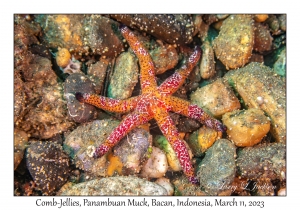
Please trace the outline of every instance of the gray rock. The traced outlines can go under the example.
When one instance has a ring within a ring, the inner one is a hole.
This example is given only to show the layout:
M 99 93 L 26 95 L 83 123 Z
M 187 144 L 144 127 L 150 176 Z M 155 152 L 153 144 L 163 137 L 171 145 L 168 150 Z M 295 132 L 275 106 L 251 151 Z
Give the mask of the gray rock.
M 251 179 L 266 178 L 273 180 L 277 179 L 284 180 L 286 179 L 286 146 L 281 143 L 273 143 L 269 144 L 258 145 L 253 147 L 247 147 L 242 149 L 237 152 L 237 170 L 240 175 L 245 178 Z
M 86 196 L 107 195 L 111 195 L 109 196 L 116 195 L 125 196 L 129 195 L 134 196 L 157 195 L 167 195 L 166 189 L 159 185 L 141 178 L 130 176 L 128 177 L 122 176 L 118 177 L 112 177 L 92 180 L 90 181 L 77 184 L 61 192 L 60 195 L 65 196 L 74 196 L 72 195 L 81 196 Z
M 83 37 L 85 46 L 89 46 L 94 53 L 101 54 L 102 56 L 113 57 L 117 56 L 123 49 L 123 45 L 121 37 L 118 33 L 118 29 L 119 23 L 111 19 L 98 14 L 96 15 L 84 15 L 83 28 L 84 33 Z
M 125 168 L 127 173 L 132 174 L 140 171 L 141 167 L 141 163 L 145 160 L 148 149 L 148 148 L 152 142 L 152 136 L 149 132 L 145 130 L 140 128 L 137 128 L 132 131 L 119 142 L 114 148 L 114 154 L 119 157 Z
M 118 99 L 124 99 L 129 98 L 132 94 L 135 85 L 137 84 L 138 80 L 138 73 L 139 71 L 137 63 L 137 58 L 132 54 L 128 52 L 124 52 L 117 58 L 114 70 L 113 76 L 112 76 L 110 84 L 108 88 L 108 97 Z
M 233 182 L 235 175 L 235 163 L 236 149 L 233 143 L 226 139 L 220 139 L 215 142 L 213 146 L 208 149 L 204 158 L 201 162 L 199 169 L 197 173 L 197 177 L 200 181 L 200 185 L 208 195 L 215 195 L 219 194 L 223 191 L 223 186 L 228 186 Z
M 112 131 L 119 123 L 118 121 L 110 120 L 96 120 L 90 123 L 87 123 L 79 126 L 67 136 L 63 146 L 64 149 L 67 153 L 74 161 L 77 167 L 85 171 L 90 177 L 105 176 L 106 172 L 106 156 L 99 158 L 95 159 L 92 154 L 95 148 L 97 147 L 106 140 L 108 136 Z
M 88 93 L 92 94 L 96 92 L 95 91 L 93 84 L 88 77 L 81 73 L 76 73 L 72 74 L 66 79 L 65 84 L 64 94 L 67 101 L 68 113 L 71 118 L 76 122 L 80 123 L 89 121 L 96 118 L 97 114 L 96 108 L 92 105 L 84 103 L 80 103 L 75 97 L 75 92 Z

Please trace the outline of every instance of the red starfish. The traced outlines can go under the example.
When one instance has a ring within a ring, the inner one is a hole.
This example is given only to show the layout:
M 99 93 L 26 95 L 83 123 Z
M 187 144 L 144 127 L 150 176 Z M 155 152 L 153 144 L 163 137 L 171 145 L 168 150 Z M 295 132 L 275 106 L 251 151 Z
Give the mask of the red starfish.
M 189 74 L 200 58 L 201 52 L 200 48 L 196 47 L 193 52 L 189 57 L 187 62 L 171 76 L 164 81 L 160 86 L 157 86 L 155 78 L 154 65 L 151 57 L 145 48 L 131 31 L 125 26 L 120 26 L 121 32 L 138 58 L 140 66 L 140 77 L 142 93 L 141 95 L 124 100 L 118 100 L 92 94 L 86 93 L 76 93 L 76 98 L 81 102 L 88 103 L 110 112 L 125 113 L 131 111 L 112 132 L 104 143 L 97 147 L 94 153 L 94 157 L 97 158 L 102 156 L 115 145 L 130 131 L 137 126 L 145 123 L 154 118 L 163 134 L 167 139 L 176 153 L 184 172 L 188 178 L 193 183 L 199 183 L 194 175 L 194 171 L 186 146 L 180 138 L 177 129 L 168 113 L 170 111 L 178 113 L 197 120 L 211 128 L 221 132 L 225 131 L 225 127 L 217 120 L 212 118 L 196 105 L 193 105 L 189 102 L 171 95 L 184 83 L 186 78 Z

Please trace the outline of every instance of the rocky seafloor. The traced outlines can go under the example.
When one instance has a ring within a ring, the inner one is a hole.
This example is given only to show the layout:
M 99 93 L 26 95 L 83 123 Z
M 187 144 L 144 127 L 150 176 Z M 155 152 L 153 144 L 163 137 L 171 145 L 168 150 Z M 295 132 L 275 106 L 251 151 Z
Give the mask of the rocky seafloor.
M 286 14 L 229 15 L 222 14 L 161 15 L 147 14 L 105 15 L 21 14 L 15 14 L 14 20 L 14 196 L 45 195 L 173 195 L 177 196 L 218 195 L 246 196 L 269 195 L 286 195 Z M 96 159 L 90 156 L 91 147 L 102 143 L 119 123 L 125 115 L 107 112 L 76 100 L 75 92 L 93 93 L 116 99 L 126 99 L 140 94 L 139 69 L 138 59 L 128 45 L 119 30 L 120 23 L 128 26 L 148 50 L 154 62 L 157 83 L 160 84 L 186 61 L 185 47 L 201 46 L 202 56 L 182 86 L 174 95 L 196 104 L 227 127 L 227 131 L 221 134 L 196 121 L 175 113 L 170 113 L 191 156 L 197 178 L 201 183 L 197 185 L 191 184 L 183 173 L 174 151 L 153 120 L 148 123 L 133 130 L 103 157 Z

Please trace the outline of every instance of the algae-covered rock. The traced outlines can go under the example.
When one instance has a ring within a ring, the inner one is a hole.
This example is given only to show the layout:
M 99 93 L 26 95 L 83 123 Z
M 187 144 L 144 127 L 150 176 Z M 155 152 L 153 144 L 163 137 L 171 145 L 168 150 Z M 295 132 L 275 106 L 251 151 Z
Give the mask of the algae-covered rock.
M 41 26 L 43 30 L 43 39 L 47 46 L 54 48 L 62 47 L 68 49 L 72 53 L 76 54 L 77 57 L 85 54 L 88 55 L 90 50 L 94 53 L 106 56 L 113 57 L 120 53 L 123 48 L 123 44 L 120 37 L 116 33 L 119 23 L 101 15 L 94 15 L 72 14 L 68 15 L 64 14 L 49 14 L 45 15 L 36 15 L 35 19 Z
M 226 131 L 229 139 L 233 141 L 235 145 L 239 147 L 252 146 L 260 142 L 265 135 L 269 132 L 270 128 L 270 120 L 265 116 L 263 111 L 259 109 L 252 108 L 247 110 L 238 110 L 231 112 L 229 112 L 223 115 L 222 120 L 223 124 L 227 127 Z
M 191 149 L 192 149 L 193 153 L 196 157 L 200 157 L 203 156 L 207 149 L 210 148 L 217 139 L 221 138 L 222 134 L 221 132 L 218 132 L 215 130 L 205 126 L 202 126 L 199 130 L 195 131 L 190 135 L 188 140 L 187 142 Z
M 78 168 L 83 170 L 92 176 L 105 176 L 107 167 L 106 155 L 100 158 L 95 159 L 92 154 L 96 147 L 97 147 L 106 140 L 108 136 L 112 131 L 120 122 L 113 120 L 95 120 L 95 121 L 81 125 L 74 130 L 67 136 L 65 141 L 63 147 L 67 154 L 74 160 L 75 164 Z
M 124 99 L 129 98 L 132 94 L 134 88 L 138 81 L 138 74 L 139 70 L 138 68 L 137 59 L 132 53 L 128 52 L 123 52 L 125 53 L 120 54 L 117 59 L 116 62 L 113 75 L 112 76 L 111 81 L 108 87 L 108 97 L 118 99 Z
M 282 47 L 284 48 L 281 50 L 277 60 L 276 61 L 273 66 L 273 68 L 275 72 L 276 73 L 281 76 L 285 77 L 286 75 L 286 65 L 287 63 L 286 58 L 287 60 L 286 55 L 286 47 Z
M 200 186 L 190 183 L 185 174 L 174 179 L 172 182 L 174 186 L 174 195 L 177 196 L 207 196 L 208 194 L 202 190 Z
M 179 57 L 175 47 L 172 45 L 164 45 L 160 46 L 151 51 L 150 52 L 151 57 L 152 57 L 155 68 L 155 73 L 157 74 L 161 74 L 168 70 L 173 68 L 177 65 Z
M 268 178 L 272 180 L 278 179 L 282 180 L 286 180 L 286 146 L 281 143 L 271 143 L 269 144 L 258 145 L 253 147 L 247 147 L 242 149 L 237 152 L 237 168 L 238 174 L 245 178 L 252 179 Z
M 227 69 L 235 69 L 243 66 L 248 63 L 251 56 L 254 42 L 254 27 L 253 20 L 251 15 L 245 15 L 239 14 L 237 15 L 231 15 L 224 20 L 218 37 L 213 41 L 213 49 L 214 47 L 216 57 L 225 65 Z
M 203 44 L 201 48 L 203 53 L 201 58 L 200 67 L 200 74 L 203 79 L 207 79 L 213 77 L 216 73 L 215 67 L 215 63 L 214 52 L 210 42 L 206 40 Z
M 220 118 L 224 113 L 235 110 L 240 108 L 240 103 L 239 101 L 232 90 L 229 85 L 223 82 L 222 79 L 219 79 L 214 82 L 201 88 L 198 88 L 195 92 L 191 94 L 191 102 L 192 104 L 196 104 L 200 107 L 217 118 Z
M 267 116 L 271 119 L 271 132 L 275 138 L 277 142 L 286 143 L 286 86 L 285 79 L 278 75 L 274 74 L 274 71 L 268 67 L 262 64 L 253 62 L 246 66 L 235 71 L 229 72 L 225 75 L 225 79 L 233 88 L 239 95 L 243 100 L 245 104 L 248 108 L 257 108 L 263 110 Z
M 62 47 L 68 49 L 72 52 L 77 52 L 84 53 L 88 51 L 84 48 L 82 32 L 81 28 L 83 23 L 84 15 L 78 14 L 69 15 L 61 14 L 56 14 L 54 15 L 51 14 L 47 15 L 35 15 L 36 20 L 41 26 L 43 30 L 44 39 L 48 46 L 52 48 Z
M 208 149 L 204 158 L 201 162 L 197 173 L 197 177 L 200 181 L 200 185 L 208 195 L 216 195 L 220 194 L 225 190 L 221 186 L 226 186 L 231 184 L 234 180 L 236 168 L 235 165 L 236 149 L 233 143 L 226 139 L 220 139 L 215 142 L 213 146 Z

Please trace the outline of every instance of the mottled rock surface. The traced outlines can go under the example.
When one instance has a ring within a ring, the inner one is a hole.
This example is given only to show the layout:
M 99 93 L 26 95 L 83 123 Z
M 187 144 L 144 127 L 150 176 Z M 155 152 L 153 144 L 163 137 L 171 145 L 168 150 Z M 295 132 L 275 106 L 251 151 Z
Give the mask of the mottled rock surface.
M 202 126 L 201 128 L 193 132 L 189 137 L 187 141 L 188 144 L 192 150 L 194 155 L 197 157 L 199 157 L 203 156 L 208 148 L 210 148 L 217 139 L 221 138 L 222 135 L 221 132 L 218 132 L 213 129 L 210 128 L 205 126 Z
M 73 186 L 60 193 L 60 195 L 65 196 L 69 196 L 73 195 L 80 196 L 97 196 L 102 195 L 111 196 L 115 195 L 124 196 L 140 196 L 153 195 L 151 196 L 158 195 L 167 195 L 166 189 L 159 185 L 136 177 L 125 177 L 119 176 L 121 177 L 112 177 L 92 180 L 87 182 L 80 183 Z
M 105 141 L 108 136 L 112 131 L 120 122 L 113 120 L 95 120 L 95 121 L 88 123 L 79 126 L 74 130 L 67 136 L 65 141 L 63 147 L 67 154 L 74 160 L 75 164 L 78 168 L 83 170 L 92 176 L 105 176 L 106 172 L 107 165 L 106 161 L 106 155 L 100 158 L 96 159 L 92 156 L 94 150 L 98 146 Z
M 192 104 L 196 104 L 215 117 L 220 117 L 225 113 L 229 111 L 232 111 L 240 108 L 240 103 L 239 101 L 230 87 L 230 86 L 223 82 L 222 79 L 219 79 L 214 82 L 201 88 L 198 88 L 195 92 L 191 94 L 191 102 Z
M 262 53 L 268 51 L 270 51 L 272 47 L 272 43 L 273 39 L 268 28 L 259 23 L 256 23 L 254 24 L 255 28 L 254 43 L 253 50 L 258 51 L 256 52 Z
M 282 180 L 286 180 L 286 146 L 281 143 L 271 143 L 269 144 L 258 145 L 253 147 L 247 147 L 242 149 L 237 152 L 237 170 L 240 175 L 245 178 L 251 179 L 268 178 L 272 180 L 278 179 Z
M 188 180 L 184 175 L 183 175 L 176 178 L 172 181 L 172 183 L 174 186 L 174 195 L 177 196 L 207 196 L 208 194 L 202 190 L 200 186 L 198 185 L 191 184 Z
M 231 15 L 223 21 L 220 32 L 217 38 L 213 42 L 213 49 L 214 47 L 216 57 L 225 65 L 227 69 L 235 69 L 243 66 L 248 63 L 251 56 L 254 42 L 254 29 L 253 20 L 251 15 L 243 15 L 237 14 L 239 15 Z
M 163 45 L 159 47 L 154 49 L 155 50 L 150 51 L 150 54 L 153 60 L 155 68 L 155 73 L 157 74 L 161 74 L 168 70 L 173 68 L 177 65 L 179 57 L 175 47 L 171 45 Z
M 36 20 L 42 27 L 44 34 L 43 38 L 47 45 L 54 48 L 60 47 L 67 48 L 70 52 L 80 56 L 84 54 L 88 55 L 90 50 L 94 53 L 106 56 L 113 57 L 120 53 L 123 48 L 123 45 L 120 37 L 115 32 L 119 24 L 115 21 L 100 15 L 92 15 L 74 14 L 70 15 L 60 14 L 49 14 L 45 15 L 36 15 Z
M 131 53 L 129 52 L 125 52 L 121 54 L 120 54 L 116 60 L 116 62 L 113 75 L 112 76 L 110 83 L 108 87 L 108 97 L 118 99 L 124 99 L 129 98 L 132 94 L 134 88 L 138 81 L 139 70 L 137 62 L 137 58 Z
M 225 113 L 222 117 L 223 124 L 227 127 L 226 131 L 230 140 L 232 140 L 235 145 L 239 147 L 252 146 L 260 142 L 265 135 L 269 132 L 270 128 L 270 120 L 265 116 L 263 110 L 252 108 L 247 110 L 237 110 L 230 112 Z
M 24 154 L 24 152 L 26 148 L 28 141 L 28 134 L 21 130 L 15 129 L 14 132 L 14 171 L 17 168 L 23 158 Z
M 239 95 L 243 100 L 245 104 L 248 108 L 258 108 L 264 111 L 271 120 L 271 133 L 275 138 L 277 142 L 286 143 L 286 84 L 285 79 L 278 75 L 274 74 L 273 70 L 266 66 L 262 64 L 253 62 L 246 66 L 235 71 L 229 72 L 225 75 L 225 79 L 229 84 Z
M 141 167 L 141 163 L 146 159 L 147 153 L 149 147 L 152 143 L 152 136 L 149 132 L 145 130 L 140 128 L 136 128 L 123 138 L 121 140 L 114 148 L 114 156 L 115 154 L 118 158 L 119 157 L 125 168 L 124 170 L 129 174 L 137 173 L 139 172 Z
M 68 178 L 70 170 L 69 163 L 69 159 L 68 155 L 66 155 L 62 149 L 61 145 L 55 143 L 44 141 L 33 142 L 27 149 L 26 154 L 26 160 L 28 169 L 33 179 L 37 185 L 38 189 L 42 191 L 44 195 L 51 195 L 57 190 L 64 184 L 65 184 Z
M 109 16 L 121 22 L 126 25 L 139 30 L 144 31 L 170 44 L 181 44 L 181 45 L 190 43 L 192 40 L 192 36 L 194 29 L 191 15 L 183 14 L 178 14 L 174 15 L 170 14 L 159 15 L 151 14 L 127 14 L 123 15 L 119 14 Z
M 80 123 L 89 121 L 96 118 L 97 114 L 96 109 L 94 106 L 88 104 L 82 103 L 81 103 L 76 99 L 75 94 L 76 92 L 87 93 L 91 93 L 91 94 L 95 93 L 95 90 L 93 84 L 89 79 L 88 77 L 81 73 L 74 73 L 67 77 L 67 78 L 64 85 L 64 95 L 67 101 L 68 114 L 75 122 L 79 122 Z
M 209 41 L 205 41 L 202 45 L 202 55 L 200 65 L 200 74 L 203 79 L 207 79 L 212 77 L 216 74 L 215 65 L 214 52 L 210 42 Z
M 208 149 L 204 158 L 201 162 L 197 173 L 197 177 L 200 181 L 200 185 L 208 195 L 217 195 L 223 192 L 225 190 L 221 187 L 224 185 L 229 185 L 233 182 L 235 175 L 236 168 L 235 164 L 236 150 L 235 146 L 229 140 L 225 139 L 220 139 L 216 141 L 212 147 Z
M 24 82 L 23 84 L 20 80 L 15 80 L 15 84 L 18 89 L 26 94 L 25 102 L 27 105 L 26 109 L 23 109 L 22 106 L 24 99 L 22 95 L 18 95 L 17 104 L 21 112 L 18 115 L 17 127 L 31 135 L 33 137 L 44 139 L 50 138 L 57 134 L 67 130 L 72 126 L 72 122 L 66 118 L 67 114 L 65 107 L 66 102 L 63 99 L 63 89 L 62 84 L 58 82 L 58 79 L 55 73 L 52 69 L 52 65 L 49 59 L 36 55 L 32 55 L 29 64 L 17 66 L 15 71 L 21 71 Z

